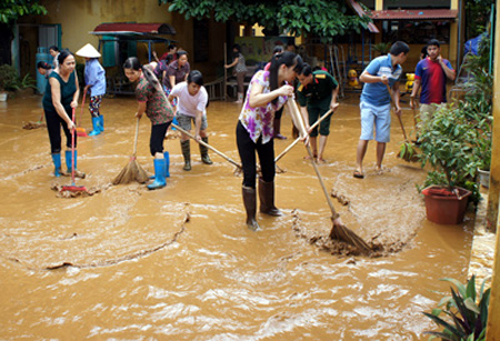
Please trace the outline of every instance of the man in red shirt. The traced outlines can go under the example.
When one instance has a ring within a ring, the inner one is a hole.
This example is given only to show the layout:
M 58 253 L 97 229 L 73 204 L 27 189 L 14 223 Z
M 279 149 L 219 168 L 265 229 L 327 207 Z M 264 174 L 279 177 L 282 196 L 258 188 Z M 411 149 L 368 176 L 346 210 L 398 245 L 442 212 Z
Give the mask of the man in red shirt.
M 450 79 L 451 81 L 455 80 L 456 74 L 449 61 L 441 57 L 440 43 L 437 39 L 433 39 L 428 42 L 427 48 L 428 56 L 417 64 L 414 83 L 412 93 L 410 97 L 410 105 L 413 110 L 416 106 L 415 97 L 421 87 L 420 102 L 420 120 L 424 120 L 435 112 L 441 103 L 446 103 L 446 80 Z

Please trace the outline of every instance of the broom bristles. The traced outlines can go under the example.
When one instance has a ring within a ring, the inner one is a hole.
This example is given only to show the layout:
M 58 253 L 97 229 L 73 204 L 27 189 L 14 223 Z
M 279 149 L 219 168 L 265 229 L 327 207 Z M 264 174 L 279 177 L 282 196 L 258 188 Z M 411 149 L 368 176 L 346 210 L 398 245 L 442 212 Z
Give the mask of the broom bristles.
M 36 129 L 44 127 L 46 127 L 46 123 L 44 122 L 39 121 L 37 122 L 30 121 L 28 122 L 23 122 L 23 127 L 21 128 L 28 130 Z
M 351 230 L 345 226 L 341 224 L 335 224 L 334 222 L 332 229 L 330 233 L 330 238 L 333 239 L 345 242 L 357 248 L 361 253 L 366 254 L 370 254 L 371 250 L 370 246 L 360 237 Z
M 113 181 L 113 185 L 123 184 L 127 184 L 133 181 L 136 181 L 140 183 L 144 183 L 148 181 L 149 177 L 147 173 L 140 165 L 135 158 L 131 158 L 130 162 L 124 168 L 117 176 Z

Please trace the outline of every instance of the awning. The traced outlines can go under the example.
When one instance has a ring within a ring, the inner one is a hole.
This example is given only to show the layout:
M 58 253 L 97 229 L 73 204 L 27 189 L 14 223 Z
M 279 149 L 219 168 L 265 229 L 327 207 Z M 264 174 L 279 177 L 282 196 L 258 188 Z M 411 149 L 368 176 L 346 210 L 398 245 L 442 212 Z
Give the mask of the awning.
M 355 0 L 347 0 L 348 3 L 352 8 L 360 17 L 367 16 L 369 17 L 368 13 L 365 12 L 359 3 Z M 380 33 L 376 25 L 371 22 L 369 23 L 368 24 L 368 30 L 372 33 Z
M 455 20 L 458 16 L 458 10 L 438 9 L 409 9 L 401 10 L 391 10 L 373 11 L 370 17 L 374 20 Z
M 171 35 L 175 35 L 176 31 L 172 25 L 165 23 L 146 23 L 124 22 L 119 23 L 104 23 L 97 26 L 90 34 L 101 35 L 107 35 L 111 33 L 129 33 L 143 35 L 167 34 Z

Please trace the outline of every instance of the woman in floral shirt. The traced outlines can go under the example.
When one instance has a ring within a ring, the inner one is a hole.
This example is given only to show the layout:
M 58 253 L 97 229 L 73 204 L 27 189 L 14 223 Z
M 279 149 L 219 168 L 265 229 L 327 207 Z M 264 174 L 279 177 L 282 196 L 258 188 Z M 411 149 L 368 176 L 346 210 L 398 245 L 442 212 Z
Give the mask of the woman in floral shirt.
M 168 152 L 163 153 L 163 143 L 166 132 L 173 119 L 174 115 L 171 105 L 163 94 L 156 91 L 152 85 L 150 85 L 142 73 L 142 69 L 150 66 L 141 66 L 139 60 L 135 57 L 130 57 L 125 62 L 123 66 L 126 77 L 132 82 L 138 82 L 135 92 L 139 105 L 136 117 L 140 119 L 145 112 L 152 124 L 150 142 L 150 151 L 154 159 L 155 179 L 153 183 L 147 186 L 150 190 L 162 188 L 166 186 L 166 181 Z
M 252 78 L 242 110 L 240 114 L 236 132 L 238 148 L 242 164 L 244 177 L 242 188 L 243 200 L 247 215 L 246 225 L 253 230 L 259 230 L 259 225 L 255 219 L 256 209 L 256 151 L 258 155 L 261 167 L 262 175 L 259 179 L 260 212 L 277 217 L 282 213 L 274 206 L 274 181 L 275 171 L 273 138 L 274 134 L 273 125 L 275 112 L 281 108 L 295 90 L 288 84 L 293 82 L 302 66 L 302 58 L 291 51 L 273 55 L 269 71 L 258 71 Z

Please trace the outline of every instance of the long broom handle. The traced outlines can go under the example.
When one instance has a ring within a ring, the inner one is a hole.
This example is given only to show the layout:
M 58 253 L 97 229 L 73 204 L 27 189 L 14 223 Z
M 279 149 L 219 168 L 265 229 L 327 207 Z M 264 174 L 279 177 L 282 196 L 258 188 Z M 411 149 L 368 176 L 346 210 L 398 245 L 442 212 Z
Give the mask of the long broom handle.
M 135 158 L 137 151 L 138 137 L 140 121 L 140 118 L 137 118 L 137 122 L 136 126 L 134 142 L 133 151 L 133 157 Z
M 275 163 L 277 162 L 295 146 L 301 139 L 301 137 L 299 137 L 293 141 L 286 149 L 275 158 Z M 318 125 L 332 113 L 332 109 L 331 109 L 328 111 L 322 116 L 310 127 L 310 131 L 317 127 Z
M 313 166 L 317 176 L 322 188 L 324 194 L 327 200 L 329 206 L 332 213 L 332 218 L 333 220 L 338 218 L 340 216 L 339 215 L 336 211 L 330 198 L 327 190 L 320 173 L 317 165 L 315 161 L 309 145 L 307 145 L 306 148 L 310 157 L 311 162 Z
M 336 220 L 339 216 L 334 207 L 331 201 L 327 190 L 320 173 L 318 167 L 315 162 L 309 145 L 307 143 L 306 148 L 310 157 L 311 162 L 315 171 L 324 193 L 331 211 L 332 213 L 332 220 Z M 295 118 L 296 123 L 300 126 L 298 128 L 303 134 L 307 134 L 302 118 L 294 99 L 290 99 L 286 102 L 289 107 L 292 118 Z
M 408 140 L 406 132 L 400 115 L 396 115 L 398 118 L 400 125 L 405 141 L 406 142 L 408 142 Z M 394 101 L 392 97 L 392 92 L 388 84 L 386 84 L 386 86 L 390 96 L 390 101 L 395 105 Z
M 230 158 L 226 155 L 215 148 L 208 144 L 203 141 L 197 140 L 194 135 L 183 129 L 177 125 L 173 123 L 171 125 L 182 133 L 186 135 L 192 139 L 196 142 L 206 147 L 214 152 L 231 163 L 232 164 L 240 169 L 243 167 L 238 163 Z
M 71 164 L 72 168 L 71 172 L 72 186 L 75 186 L 75 166 L 76 162 L 75 157 L 75 135 L 76 128 L 74 127 L 75 121 L 76 112 L 76 108 L 72 108 L 72 120 L 73 126 L 71 130 L 72 140 L 71 147 L 72 157 Z

